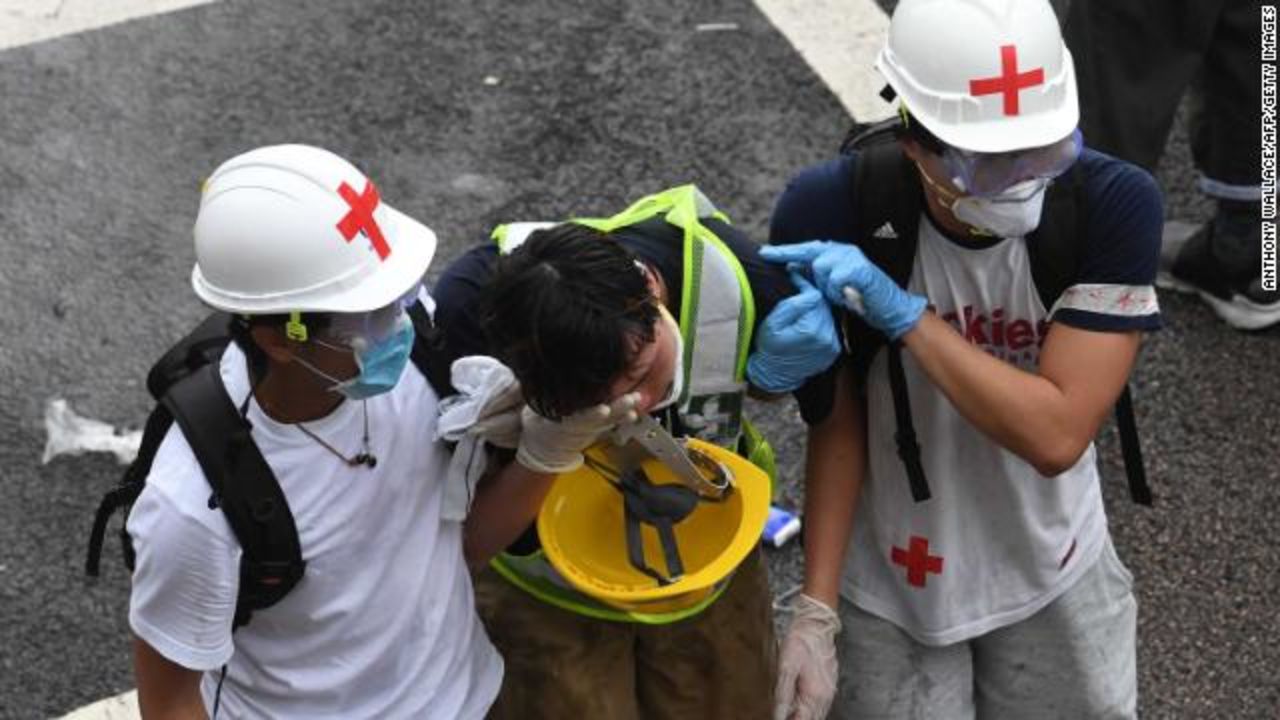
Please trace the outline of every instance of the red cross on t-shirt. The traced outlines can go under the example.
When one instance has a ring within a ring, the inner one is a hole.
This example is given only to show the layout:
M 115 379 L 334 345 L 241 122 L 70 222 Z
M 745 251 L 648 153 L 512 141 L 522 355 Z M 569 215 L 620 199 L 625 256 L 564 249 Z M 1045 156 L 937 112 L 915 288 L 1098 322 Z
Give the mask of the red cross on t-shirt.
M 943 567 L 943 558 L 939 556 L 931 556 L 928 552 L 929 540 L 918 536 L 911 536 L 909 540 L 909 551 L 895 546 L 891 548 L 891 559 L 894 564 L 905 566 L 907 570 L 907 583 L 916 587 L 925 587 L 928 573 L 941 574 Z
M 369 238 L 380 259 L 385 260 L 392 251 L 372 214 L 380 201 L 378 191 L 371 181 L 366 180 L 365 190 L 359 196 L 350 185 L 344 181 L 337 190 L 339 194 L 352 209 L 338 222 L 337 227 L 346 241 L 350 242 L 361 230 Z
M 1019 91 L 1044 83 L 1044 68 L 1038 68 L 1020 73 L 1017 69 L 1017 51 L 1014 45 L 1001 46 L 1001 75 L 997 77 L 974 79 L 970 81 L 970 92 L 974 97 L 999 93 L 1003 95 L 1003 113 L 1007 116 L 1015 116 L 1019 114 Z

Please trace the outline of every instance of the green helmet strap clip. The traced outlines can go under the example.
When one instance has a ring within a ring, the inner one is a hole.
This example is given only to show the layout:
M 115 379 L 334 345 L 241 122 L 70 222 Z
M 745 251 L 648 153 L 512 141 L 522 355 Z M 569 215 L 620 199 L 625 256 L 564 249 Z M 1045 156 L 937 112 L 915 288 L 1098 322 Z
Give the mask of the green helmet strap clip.
M 286 335 L 288 339 L 300 342 L 304 342 L 308 340 L 308 330 L 306 324 L 302 322 L 301 313 L 294 311 L 290 313 L 290 317 L 285 326 L 286 330 Z

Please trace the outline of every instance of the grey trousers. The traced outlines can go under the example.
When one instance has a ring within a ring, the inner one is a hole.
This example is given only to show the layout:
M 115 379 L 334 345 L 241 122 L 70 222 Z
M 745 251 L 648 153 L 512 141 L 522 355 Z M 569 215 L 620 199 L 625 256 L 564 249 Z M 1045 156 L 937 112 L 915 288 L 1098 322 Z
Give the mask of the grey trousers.
M 837 640 L 840 665 L 839 687 L 830 717 L 846 720 L 920 720 L 1129 719 L 1136 718 L 1136 602 L 1132 593 L 1132 576 L 1119 560 L 1109 538 L 1097 562 L 1064 594 L 1030 618 L 964 642 L 938 647 L 921 645 L 893 624 L 841 600 L 843 630 Z

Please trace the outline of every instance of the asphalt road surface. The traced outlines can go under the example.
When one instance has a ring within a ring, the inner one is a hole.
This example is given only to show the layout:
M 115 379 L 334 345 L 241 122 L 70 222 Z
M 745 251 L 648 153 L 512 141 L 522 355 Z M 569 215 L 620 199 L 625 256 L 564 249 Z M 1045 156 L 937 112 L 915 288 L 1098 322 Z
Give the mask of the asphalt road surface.
M 774 199 L 792 172 L 831 153 L 850 120 L 842 106 L 777 29 L 748 0 L 663 0 L 548 2 L 365 0 L 219 2 L 0 52 L 0 560 L 0 718 L 47 718 L 132 686 L 126 616 L 128 581 L 115 545 L 108 545 L 101 581 L 87 582 L 81 570 L 93 509 L 122 469 L 109 454 L 85 454 L 41 464 L 46 403 L 64 397 L 78 413 L 136 429 L 150 406 L 141 382 L 151 361 L 204 313 L 189 289 L 192 224 L 200 181 L 223 159 L 256 145 L 290 141 L 319 144 L 357 161 L 379 184 L 386 201 L 430 224 L 442 238 L 436 269 L 503 221 L 610 214 L 644 193 L 694 180 L 744 228 L 761 238 Z M 1148 340 L 1133 384 L 1156 508 L 1128 504 L 1118 450 L 1110 427 L 1100 439 L 1111 522 L 1120 554 L 1135 574 L 1139 600 L 1140 709 L 1152 718 L 1275 718 L 1280 699 L 1275 621 L 1280 582 L 1276 511 L 1280 504 L 1279 331 L 1246 335 L 1228 330 L 1195 300 L 1163 294 L 1165 329 Z M 798 507 L 802 427 L 791 405 L 754 408 L 781 454 L 785 503 Z M 1202 219 L 1210 209 L 1191 189 L 1192 172 L 1181 122 L 1160 172 L 1170 218 Z M 795 543 L 772 555 L 775 587 L 781 592 L 799 579 L 799 548 Z

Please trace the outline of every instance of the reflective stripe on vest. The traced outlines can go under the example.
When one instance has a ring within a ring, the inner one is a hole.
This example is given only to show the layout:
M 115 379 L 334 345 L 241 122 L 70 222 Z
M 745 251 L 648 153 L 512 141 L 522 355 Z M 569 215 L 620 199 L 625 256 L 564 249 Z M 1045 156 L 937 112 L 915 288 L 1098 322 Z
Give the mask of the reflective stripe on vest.
M 699 614 L 714 602 L 726 589 L 732 574 L 721 581 L 715 591 L 704 600 L 691 607 L 679 611 L 653 614 L 622 610 L 602 603 L 572 587 L 546 559 L 543 550 L 539 550 L 529 555 L 523 556 L 502 553 L 490 562 L 491 567 L 510 583 L 542 601 L 568 611 L 600 620 L 658 625 L 679 621 Z
M 532 233 L 538 230 L 553 227 L 558 223 L 550 222 L 515 222 L 498 226 L 491 234 L 491 238 L 496 242 L 501 254 L 508 254 L 513 250 L 523 244 Z
M 618 215 L 603 219 L 577 218 L 570 221 L 607 233 L 662 215 L 667 222 L 683 230 L 682 306 L 679 320 L 684 348 L 684 377 L 688 379 L 677 407 L 682 420 L 697 437 L 739 451 L 744 429 L 743 408 L 746 390 L 745 368 L 755 319 L 754 297 L 745 272 L 734 253 L 702 222 L 714 218 L 729 225 L 729 220 L 693 185 L 684 185 L 640 199 Z M 490 565 L 512 584 L 550 604 L 596 619 L 662 625 L 697 615 L 717 599 L 727 586 L 732 574 L 726 577 L 706 600 L 678 612 L 647 614 L 613 608 L 577 591 L 548 563 L 540 550 L 526 557 L 501 553 Z M 547 222 L 518 222 L 500 226 L 491 233 L 502 254 L 511 253 L 536 231 L 556 224 Z M 740 451 L 768 472 L 772 481 L 774 472 L 772 448 L 756 432 L 747 432 L 748 446 Z

